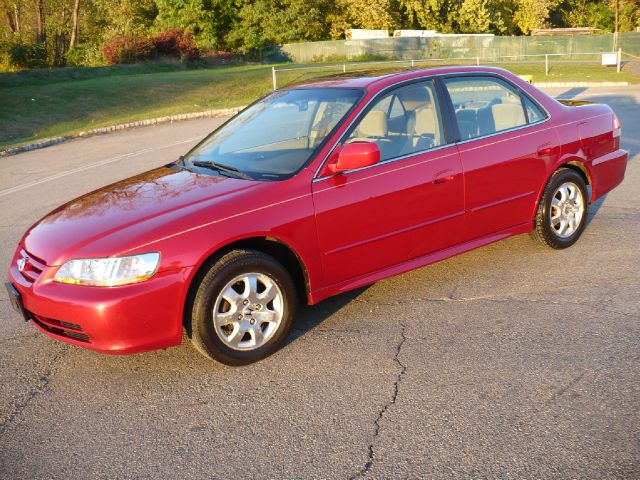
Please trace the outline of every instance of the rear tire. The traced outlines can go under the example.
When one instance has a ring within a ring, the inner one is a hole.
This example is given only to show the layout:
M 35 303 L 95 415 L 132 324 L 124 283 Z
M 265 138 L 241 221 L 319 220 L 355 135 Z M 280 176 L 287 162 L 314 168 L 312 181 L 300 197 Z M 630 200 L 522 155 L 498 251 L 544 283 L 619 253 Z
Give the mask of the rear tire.
M 535 227 L 533 236 L 543 244 L 555 249 L 562 249 L 570 247 L 578 240 L 585 228 L 588 215 L 588 193 L 584 179 L 580 174 L 570 168 L 559 168 L 550 178 L 545 188 L 539 204 L 535 220 Z
M 265 358 L 279 349 L 285 340 L 292 326 L 297 300 L 295 286 L 289 273 L 273 257 L 254 250 L 236 250 L 226 254 L 213 264 L 200 281 L 191 304 L 191 318 L 187 330 L 193 344 L 203 355 L 227 365 L 237 366 L 249 364 Z

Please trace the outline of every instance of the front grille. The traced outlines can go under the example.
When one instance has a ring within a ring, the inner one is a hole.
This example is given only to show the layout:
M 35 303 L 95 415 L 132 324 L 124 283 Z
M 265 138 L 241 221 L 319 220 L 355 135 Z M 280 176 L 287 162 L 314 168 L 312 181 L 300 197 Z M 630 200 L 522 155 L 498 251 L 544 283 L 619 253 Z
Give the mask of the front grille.
M 33 321 L 43 329 L 55 335 L 76 340 L 81 342 L 90 343 L 90 337 L 85 333 L 83 333 L 81 325 L 69 322 L 60 321 L 32 314 Z
M 31 283 L 35 282 L 42 273 L 47 264 L 44 261 L 32 255 L 24 249 L 20 249 L 20 254 L 21 258 L 26 259 L 26 261 L 23 268 L 20 272 L 23 277 L 29 282 Z

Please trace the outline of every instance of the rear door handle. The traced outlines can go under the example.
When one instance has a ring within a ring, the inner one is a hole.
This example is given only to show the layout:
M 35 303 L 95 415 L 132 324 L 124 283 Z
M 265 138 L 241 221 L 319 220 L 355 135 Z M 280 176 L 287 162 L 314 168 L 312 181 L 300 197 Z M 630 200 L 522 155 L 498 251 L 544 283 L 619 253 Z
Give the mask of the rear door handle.
M 454 176 L 454 171 L 450 170 L 446 170 L 438 173 L 434 176 L 433 184 L 442 184 L 448 181 L 449 181 L 453 180 Z
M 546 156 L 551 154 L 553 149 L 552 144 L 550 143 L 547 143 L 540 145 L 537 150 L 537 155 L 540 156 Z

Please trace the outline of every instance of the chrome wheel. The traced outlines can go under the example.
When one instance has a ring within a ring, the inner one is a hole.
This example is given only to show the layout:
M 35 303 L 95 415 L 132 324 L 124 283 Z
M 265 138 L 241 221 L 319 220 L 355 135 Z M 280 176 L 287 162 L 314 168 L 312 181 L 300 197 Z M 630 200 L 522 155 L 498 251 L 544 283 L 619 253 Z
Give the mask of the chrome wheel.
M 585 209 L 585 204 L 581 189 L 574 182 L 565 182 L 558 187 L 555 191 L 552 198 L 550 212 L 550 221 L 553 233 L 560 238 L 567 238 L 574 234 L 581 224 Z
M 277 330 L 283 318 L 284 301 L 282 292 L 274 280 L 264 273 L 246 273 L 236 277 L 226 284 L 216 299 L 213 312 L 214 331 L 223 343 L 232 349 L 244 351 L 253 350 L 259 348 L 269 341 Z

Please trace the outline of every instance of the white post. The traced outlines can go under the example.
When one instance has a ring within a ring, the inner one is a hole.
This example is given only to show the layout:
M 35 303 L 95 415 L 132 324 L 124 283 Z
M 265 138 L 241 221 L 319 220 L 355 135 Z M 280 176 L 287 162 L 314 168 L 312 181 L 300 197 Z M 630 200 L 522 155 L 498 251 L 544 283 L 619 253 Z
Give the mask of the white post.
M 476 65 L 478 66 L 480 65 L 480 61 L 479 57 L 476 57 Z
M 343 73 L 346 73 L 346 64 L 343 64 Z
M 545 76 L 549 75 L 548 74 L 548 54 L 545 54 Z
M 617 73 L 620 73 L 621 69 L 621 55 L 622 53 L 621 48 L 619 48 L 617 54 Z
M 413 58 L 411 61 L 411 66 L 414 67 L 415 65 Z
M 276 72 L 275 67 L 272 66 L 272 72 L 273 90 L 275 91 L 277 88 Z

